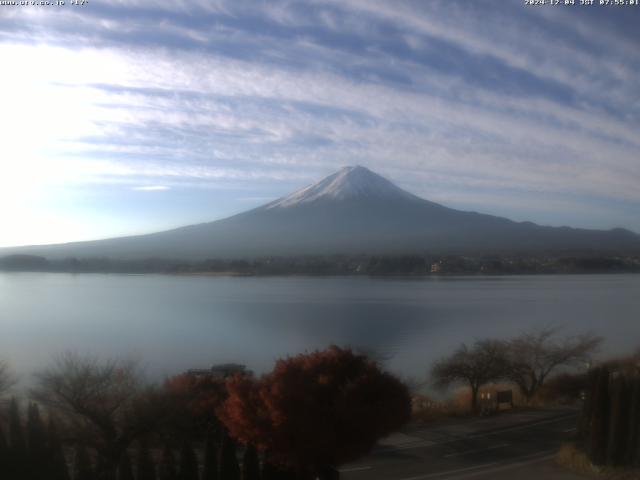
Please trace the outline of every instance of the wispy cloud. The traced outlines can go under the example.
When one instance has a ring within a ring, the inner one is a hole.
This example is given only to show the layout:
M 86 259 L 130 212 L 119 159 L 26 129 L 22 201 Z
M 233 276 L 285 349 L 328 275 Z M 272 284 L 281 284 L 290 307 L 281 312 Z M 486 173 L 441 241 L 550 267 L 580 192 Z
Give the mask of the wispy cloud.
M 163 191 L 170 190 L 170 187 L 163 185 L 147 185 L 149 186 L 145 186 L 133 187 L 132 190 L 137 191 Z

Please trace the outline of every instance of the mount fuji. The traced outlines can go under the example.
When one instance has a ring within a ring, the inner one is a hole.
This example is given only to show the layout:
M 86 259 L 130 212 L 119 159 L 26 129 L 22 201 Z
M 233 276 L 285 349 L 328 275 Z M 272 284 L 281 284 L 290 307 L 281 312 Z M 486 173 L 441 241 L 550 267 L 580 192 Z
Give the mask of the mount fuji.
M 152 234 L 94 241 L 53 245 L 0 249 L 0 254 L 28 254 L 44 256 L 53 259 L 73 256 L 78 258 L 105 257 L 126 259 L 165 258 L 192 260 L 211 258 L 245 258 L 267 256 L 349 254 L 492 253 L 524 253 L 593 251 L 602 252 L 640 252 L 640 235 L 624 229 L 596 230 L 541 226 L 528 222 L 516 222 L 500 217 L 448 208 L 413 195 L 364 167 L 346 167 L 314 184 L 258 208 L 220 220 Z

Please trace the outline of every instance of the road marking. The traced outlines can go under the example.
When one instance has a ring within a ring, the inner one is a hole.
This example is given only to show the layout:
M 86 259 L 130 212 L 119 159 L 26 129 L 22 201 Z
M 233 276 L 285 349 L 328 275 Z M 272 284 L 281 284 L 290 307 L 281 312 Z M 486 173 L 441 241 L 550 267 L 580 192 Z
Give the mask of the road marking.
M 535 459 L 530 456 L 520 457 L 523 458 L 532 458 L 526 461 L 522 461 L 514 463 L 487 469 L 462 475 L 447 478 L 447 480 L 461 480 L 480 475 L 490 475 L 495 473 L 538 463 L 552 459 L 555 457 L 555 453 L 551 454 L 546 453 L 541 456 L 538 455 Z
M 462 436 L 441 442 L 426 441 L 421 443 L 392 448 L 381 448 L 379 452 L 390 452 L 423 448 L 427 447 L 452 443 L 464 440 L 487 437 L 510 431 L 532 428 L 541 425 L 549 423 L 555 423 L 567 420 L 578 415 L 573 414 L 557 418 L 540 421 L 523 425 L 517 425 L 485 433 Z
M 478 453 L 491 450 L 502 448 L 509 446 L 509 444 L 502 444 L 498 445 L 481 449 L 471 450 L 463 452 L 459 452 L 450 454 L 444 456 L 445 458 L 459 456 L 469 454 Z
M 403 478 L 399 480 L 421 480 L 443 476 L 458 473 L 467 472 L 471 470 L 477 470 L 475 469 L 490 467 L 494 465 L 498 465 L 497 461 L 489 463 L 458 469 L 441 472 L 437 472 L 429 474 Z
M 352 472 L 368 470 L 372 468 L 372 466 L 361 466 L 357 467 L 351 467 L 338 469 L 340 473 Z
M 439 443 L 431 441 L 422 441 L 424 442 L 415 443 L 393 448 L 384 448 L 380 450 L 383 452 L 390 452 L 406 450 L 421 448 L 439 445 L 443 443 L 449 443 L 445 442 Z
M 447 477 L 446 480 L 460 480 L 483 474 L 489 474 L 520 467 L 549 460 L 555 457 L 555 453 L 547 451 L 517 458 L 522 461 L 508 464 L 501 464 L 497 462 L 487 463 L 465 468 L 432 473 L 424 475 L 403 478 L 398 480 L 423 480 L 451 475 L 462 474 L 460 475 Z
M 569 433 L 577 430 L 578 429 L 574 427 L 574 428 L 567 429 L 563 430 L 563 433 Z

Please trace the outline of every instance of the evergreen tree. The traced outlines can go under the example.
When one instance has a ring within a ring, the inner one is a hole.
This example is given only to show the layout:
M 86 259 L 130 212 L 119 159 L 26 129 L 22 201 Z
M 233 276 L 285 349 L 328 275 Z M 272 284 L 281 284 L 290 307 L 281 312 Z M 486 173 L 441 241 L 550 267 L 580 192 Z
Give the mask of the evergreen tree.
M 9 411 L 9 463 L 8 467 L 10 474 L 17 480 L 21 480 L 29 477 L 29 465 L 27 455 L 27 450 L 20 415 L 19 405 L 15 397 L 11 399 Z
M 228 434 L 225 434 L 222 445 L 222 448 L 220 464 L 220 478 L 223 480 L 240 480 L 240 470 L 236 453 L 236 443 L 230 438 Z
M 107 458 L 105 454 L 108 453 L 113 453 L 97 450 L 96 468 L 95 468 L 97 480 L 117 480 L 117 472 L 119 464 L 119 460 L 114 462 L 112 458 Z
M 578 435 L 581 441 L 583 448 L 588 452 L 590 439 L 589 434 L 591 427 L 591 423 L 594 413 L 594 399 L 596 391 L 599 369 L 592 368 L 588 373 L 586 388 L 584 392 L 584 401 L 579 423 Z
M 640 375 L 632 381 L 633 383 L 630 406 L 629 428 L 628 437 L 628 446 L 629 446 L 625 460 L 626 465 L 636 465 L 640 464 Z
M 12 455 L 17 456 L 24 456 L 27 450 L 22 427 L 18 402 L 15 397 L 11 399 L 9 414 L 9 441 Z
M 132 466 L 129 455 L 125 452 L 121 457 L 118 467 L 117 480 L 135 480 Z
M 5 455 L 7 454 L 9 449 L 3 429 L 2 423 L 0 423 L 0 455 Z M 5 457 L 0 457 L 0 458 L 4 458 Z
M 146 440 L 141 440 L 138 445 L 136 470 L 137 476 L 137 480 L 156 480 L 155 466 Z
M 264 460 L 262 467 L 262 474 L 261 476 L 262 480 L 295 480 L 296 476 L 294 472 L 288 470 L 281 466 L 276 465 L 267 459 Z
M 609 396 L 609 369 L 605 366 L 599 369 L 593 396 L 593 413 L 591 423 L 589 449 L 589 455 L 592 462 L 596 464 L 603 464 L 606 460 L 606 455 L 607 437 L 609 422 L 609 407 L 610 403 Z
M 184 439 L 180 454 L 180 480 L 198 480 L 198 463 L 196 455 L 192 445 L 190 441 Z
M 45 427 L 41 418 L 38 405 L 34 403 L 30 403 L 28 409 L 27 425 L 28 455 L 31 472 L 34 479 L 44 479 L 48 475 L 47 462 L 47 440 Z
M 203 480 L 219 480 L 219 473 L 218 450 L 214 434 L 210 429 L 207 434 L 205 442 L 204 461 Z
M 9 446 L 7 443 L 1 423 L 0 424 L 0 472 L 5 476 L 11 480 L 12 473 L 10 471 L 11 463 L 10 465 Z
M 339 480 L 340 476 L 339 471 L 335 467 L 329 466 L 325 466 L 318 471 L 318 477 L 317 475 L 318 480 Z
M 112 474 L 110 477 L 110 472 L 108 472 L 105 463 L 103 456 L 97 451 L 95 470 L 95 475 L 97 480 L 112 480 Z
M 265 460 L 262 465 L 261 476 L 262 480 L 277 480 L 277 469 L 272 463 L 267 460 Z
M 90 457 L 85 447 L 81 445 L 78 445 L 75 450 L 74 465 L 74 480 L 94 480 L 95 478 L 94 472 L 92 466 Z
M 160 462 L 159 469 L 159 480 L 178 480 L 176 468 L 176 464 L 174 455 L 171 449 L 165 445 Z
M 248 445 L 245 449 L 243 456 L 243 480 L 260 480 L 260 465 L 258 456 L 256 448 L 252 445 Z
M 70 477 L 62 445 L 54 419 L 50 416 L 47 430 L 48 444 L 48 473 L 47 480 L 70 480 Z
M 612 382 L 612 402 L 610 416 L 610 421 L 608 435 L 608 439 L 606 463 L 609 465 L 616 466 L 621 464 L 626 454 L 627 424 L 629 420 L 628 408 L 630 394 L 624 376 L 620 375 Z

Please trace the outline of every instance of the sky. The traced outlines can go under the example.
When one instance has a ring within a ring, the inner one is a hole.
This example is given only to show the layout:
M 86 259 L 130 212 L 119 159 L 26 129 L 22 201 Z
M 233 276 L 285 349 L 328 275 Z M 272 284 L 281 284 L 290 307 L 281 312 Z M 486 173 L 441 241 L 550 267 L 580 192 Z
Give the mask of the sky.
M 1 246 L 65 242 L 143 233 L 222 218 L 260 205 L 312 183 L 346 165 L 364 165 L 415 194 L 444 205 L 545 224 L 597 228 L 626 227 L 640 233 L 640 6 L 525 5 L 524 1 L 291 0 L 89 1 L 82 5 L 22 5 L 0 4 L 0 190 Z

